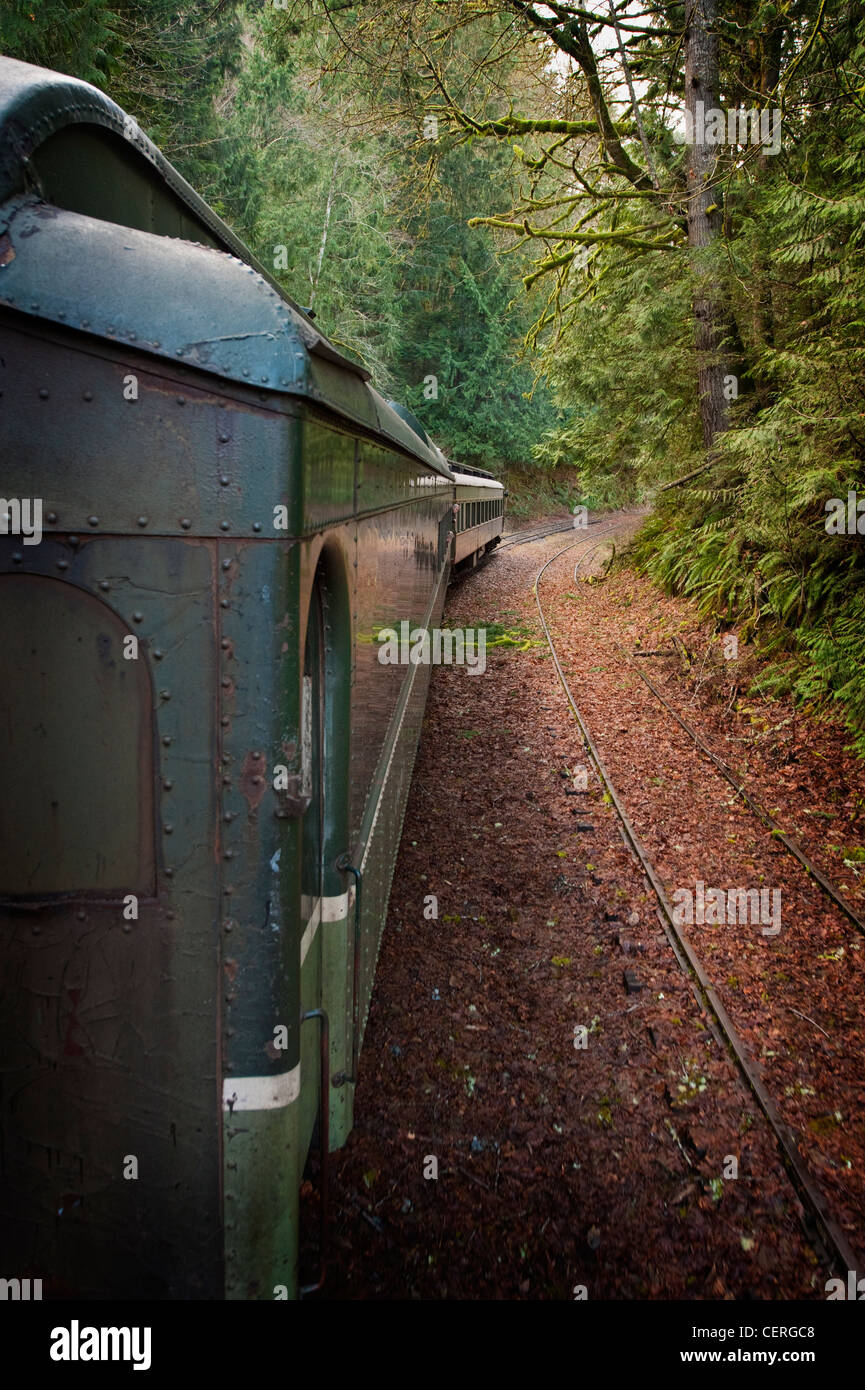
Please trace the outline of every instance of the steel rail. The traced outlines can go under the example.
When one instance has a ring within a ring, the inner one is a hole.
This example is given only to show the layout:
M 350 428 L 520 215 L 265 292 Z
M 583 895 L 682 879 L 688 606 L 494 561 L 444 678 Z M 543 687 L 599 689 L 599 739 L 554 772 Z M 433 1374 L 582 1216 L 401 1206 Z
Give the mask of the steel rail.
M 545 538 L 551 535 L 568 533 L 574 529 L 573 522 L 567 525 L 558 526 L 546 531 L 523 534 L 519 533 L 512 533 L 500 541 L 498 549 L 501 549 L 515 545 L 527 543 Z M 595 520 L 586 522 L 586 527 L 601 525 L 608 519 L 604 517 L 600 517 Z
M 663 884 L 626 811 L 571 691 L 548 626 L 540 599 L 539 586 L 544 573 L 554 561 L 581 543 L 576 542 L 551 556 L 536 574 L 533 590 L 541 623 L 559 679 L 586 746 L 618 816 L 628 845 L 654 891 L 659 904 L 658 916 L 681 967 L 683 957 L 699 986 L 707 1013 L 713 1014 L 723 1033 L 731 1053 L 776 1137 L 787 1174 L 803 1203 L 810 1211 L 825 1245 L 829 1263 L 845 1272 L 857 1269 L 858 1261 L 842 1230 L 829 1211 L 824 1198 L 799 1152 L 794 1132 L 783 1120 L 765 1086 L 757 1063 L 753 1060 L 688 939 L 681 930 Z
M 754 813 L 772 832 L 773 838 L 780 842 L 799 862 L 825 895 L 844 913 L 861 933 L 865 936 L 865 920 L 857 914 L 853 907 L 797 844 L 783 830 L 778 822 L 747 790 L 737 777 L 732 768 L 705 743 L 694 729 L 682 718 L 648 677 L 639 668 L 633 667 L 636 672 L 656 697 L 693 741 L 695 745 L 712 763 Z M 628 659 L 628 654 L 616 644 L 619 651 Z

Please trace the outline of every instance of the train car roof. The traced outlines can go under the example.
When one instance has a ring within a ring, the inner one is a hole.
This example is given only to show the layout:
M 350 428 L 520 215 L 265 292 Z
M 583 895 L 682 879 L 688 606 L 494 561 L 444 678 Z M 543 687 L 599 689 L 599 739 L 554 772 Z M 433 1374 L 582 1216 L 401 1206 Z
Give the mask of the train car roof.
M 492 475 L 481 470 L 468 469 L 455 464 L 450 467 L 457 485 L 494 489 L 504 491 L 504 484 Z
M 450 470 L 439 450 L 401 417 L 371 386 L 368 371 L 335 348 L 119 106 L 89 83 L 0 56 L 0 304 L 260 389 L 303 396 L 378 435 L 450 479 Z

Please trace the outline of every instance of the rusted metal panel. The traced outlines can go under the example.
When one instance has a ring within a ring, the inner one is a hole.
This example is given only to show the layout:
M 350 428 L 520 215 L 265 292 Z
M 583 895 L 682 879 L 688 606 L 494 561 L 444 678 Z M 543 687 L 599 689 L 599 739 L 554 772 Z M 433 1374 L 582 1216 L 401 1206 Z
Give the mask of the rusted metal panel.
M 64 210 L 29 196 L 11 199 L 0 211 L 0 235 L 6 239 L 0 270 L 0 303 L 26 316 L 63 325 L 155 359 L 168 359 L 224 379 L 276 393 L 305 397 L 394 442 L 426 463 L 435 472 L 448 473 L 436 452 L 425 444 L 293 305 L 249 265 L 218 250 L 125 227 Z
M 293 402 L 228 384 L 222 389 L 209 377 L 147 356 L 133 347 L 120 347 L 41 324 L 0 308 L 0 388 L 6 401 L 15 401 L 15 411 L 0 411 L 0 452 L 6 496 L 41 496 L 44 533 L 101 534 L 283 537 L 297 532 L 300 501 L 294 459 L 285 453 L 294 425 Z M 274 507 L 285 506 L 290 528 L 288 532 L 274 529 Z M 129 377 L 134 379 L 137 399 L 126 396 Z
M 46 539 L 40 546 L 16 548 L 16 537 L 1 537 L 0 586 L 40 582 L 46 587 L 41 609 L 49 635 L 65 617 L 75 624 L 71 640 L 54 648 L 55 661 L 76 664 L 75 637 L 96 645 L 96 669 L 116 658 L 116 634 L 123 629 L 139 640 L 136 660 L 146 666 L 148 745 L 154 774 L 149 791 L 140 785 L 149 768 L 129 741 L 105 743 L 119 797 L 142 797 L 142 810 L 118 818 L 96 846 L 107 868 L 132 864 L 126 885 L 95 870 L 91 884 L 83 881 L 89 862 L 37 903 L 12 876 L 0 883 L 0 1035 L 4 1060 L 0 1098 L 4 1168 L 0 1199 L 4 1256 L 18 1267 L 44 1272 L 46 1296 L 213 1297 L 221 1296 L 218 974 L 218 895 L 214 875 L 216 811 L 213 767 L 215 658 L 213 637 L 214 547 L 196 540 L 115 537 Z M 69 668 L 53 677 L 71 696 L 48 700 L 39 717 L 48 722 L 63 785 L 79 774 L 79 746 L 96 749 L 109 707 L 76 691 L 77 671 Z M 11 815 L 12 848 L 26 862 L 51 849 L 40 817 Z M 147 893 L 135 879 L 135 839 L 142 814 L 148 817 L 155 843 L 155 886 Z M 0 685 L 0 726 L 5 727 L 27 670 L 9 662 Z M 79 786 L 82 823 L 93 823 L 87 798 L 103 796 L 106 777 L 95 772 Z M 5 775 L 0 795 L 14 812 L 26 766 Z M 42 735 L 19 721 L 17 735 L 27 742 Z M 115 674 L 101 676 L 109 691 Z M 60 590 L 79 595 L 70 604 Z
M 22 554 L 10 573 L 0 573 L 0 629 L 6 649 L 17 657 L 0 665 L 0 758 L 6 788 L 15 793 L 0 796 L 0 887 L 4 893 L 35 902 L 66 894 L 119 898 L 128 893 L 151 898 L 155 893 L 152 692 L 146 662 L 123 657 L 129 627 L 102 598 L 60 578 L 22 572 Z

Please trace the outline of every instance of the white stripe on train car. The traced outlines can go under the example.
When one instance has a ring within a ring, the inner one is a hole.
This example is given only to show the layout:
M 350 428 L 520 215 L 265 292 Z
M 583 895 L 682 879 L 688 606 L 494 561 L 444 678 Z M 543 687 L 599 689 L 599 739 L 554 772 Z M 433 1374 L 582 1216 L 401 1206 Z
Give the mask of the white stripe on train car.
M 301 943 L 301 966 L 304 961 L 320 924 L 344 921 L 347 917 L 354 898 L 354 887 L 339 895 L 324 896 L 316 900 L 305 927 Z
M 242 1111 L 259 1111 L 283 1108 L 295 1101 L 300 1093 L 300 1061 L 291 1071 L 271 1076 L 257 1076 L 238 1078 L 225 1078 L 223 1084 L 223 1108 L 229 1112 Z

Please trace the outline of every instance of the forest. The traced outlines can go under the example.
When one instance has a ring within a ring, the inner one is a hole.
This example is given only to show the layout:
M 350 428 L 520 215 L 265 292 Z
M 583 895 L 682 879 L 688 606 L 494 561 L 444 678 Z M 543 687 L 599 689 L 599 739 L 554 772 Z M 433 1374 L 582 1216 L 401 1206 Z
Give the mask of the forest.
M 412 408 L 450 456 L 506 476 L 517 508 L 652 506 L 629 561 L 662 587 L 690 598 L 719 629 L 733 627 L 764 656 L 760 687 L 842 715 L 857 751 L 865 755 L 865 595 L 863 589 L 865 390 L 865 5 L 824 0 L 593 0 L 593 4 L 491 0 L 8 0 L 0 17 L 1 52 L 91 81 L 121 104 L 333 340 L 368 366 L 382 391 Z

